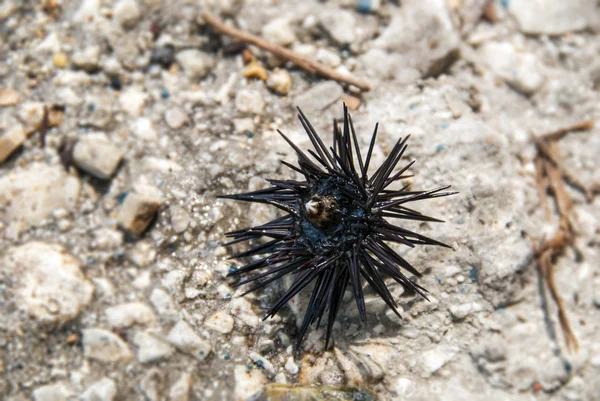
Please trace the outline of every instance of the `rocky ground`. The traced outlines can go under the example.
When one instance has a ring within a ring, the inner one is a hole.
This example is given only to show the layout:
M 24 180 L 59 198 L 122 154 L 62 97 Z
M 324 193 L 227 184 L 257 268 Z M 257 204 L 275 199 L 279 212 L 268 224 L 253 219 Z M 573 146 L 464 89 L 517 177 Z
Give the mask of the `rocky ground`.
M 560 164 L 572 203 L 573 240 L 553 262 L 557 284 L 580 350 L 567 351 L 556 308 L 538 271 L 534 249 L 558 230 L 558 213 L 551 196 L 542 200 L 536 186 L 536 138 L 544 133 L 600 117 L 600 12 L 595 0 L 428 0 L 382 1 L 172 0 L 2 0 L 0 10 L 0 395 L 6 400 L 215 400 L 278 399 L 269 383 L 358 387 L 354 400 L 374 394 L 381 400 L 600 400 L 600 297 L 599 250 L 600 127 L 571 134 L 559 141 Z M 389 284 L 404 313 L 399 321 L 372 292 L 366 292 L 369 321 L 361 325 L 350 294 L 334 328 L 335 347 L 323 353 L 324 331 L 311 331 L 299 354 L 292 349 L 305 300 L 300 297 L 275 319 L 261 322 L 263 311 L 283 289 L 281 283 L 242 297 L 225 276 L 236 262 L 226 259 L 232 249 L 221 247 L 224 232 L 273 218 L 273 210 L 215 199 L 217 195 L 264 187 L 264 178 L 291 176 L 278 160 L 296 161 L 293 152 L 275 132 L 279 128 L 304 149 L 310 144 L 294 115 L 297 104 L 329 142 L 332 119 L 341 117 L 343 99 L 350 106 L 361 144 L 367 147 L 375 122 L 381 122 L 374 164 L 381 162 L 398 137 L 411 134 L 406 160 L 415 159 L 413 187 L 419 189 L 449 183 L 461 194 L 424 203 L 420 210 L 441 218 L 447 223 L 410 226 L 451 244 L 453 249 L 401 249 L 425 276 L 418 282 L 431 292 L 430 303 Z M 263 51 L 214 34 L 200 15 L 207 10 L 230 24 L 347 74 L 367 79 L 373 89 L 368 92 L 309 74 Z

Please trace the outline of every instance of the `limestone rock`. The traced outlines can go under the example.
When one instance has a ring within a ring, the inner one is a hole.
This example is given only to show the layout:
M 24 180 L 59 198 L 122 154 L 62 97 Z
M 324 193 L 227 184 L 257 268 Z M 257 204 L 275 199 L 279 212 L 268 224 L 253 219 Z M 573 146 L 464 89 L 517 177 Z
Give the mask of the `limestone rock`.
M 172 328 L 168 335 L 168 341 L 181 351 L 190 355 L 200 361 L 204 360 L 207 357 L 211 350 L 210 344 L 201 338 L 191 326 L 185 321 L 181 320 Z
M 0 137 L 0 163 L 4 162 L 8 157 L 24 143 L 26 139 L 26 135 L 22 125 L 17 124 L 3 132 Z
M 106 140 L 98 136 L 88 135 L 78 141 L 73 148 L 73 158 L 76 165 L 83 170 L 100 179 L 108 179 L 112 177 L 122 159 L 123 155 L 121 150 Z
M 138 347 L 137 354 L 137 358 L 140 363 L 149 363 L 159 361 L 168 358 L 175 350 L 166 342 L 158 338 L 153 333 L 138 331 L 133 338 L 133 343 Z
M 127 343 L 114 333 L 110 331 L 99 328 L 90 328 L 82 330 L 83 335 L 82 340 L 83 347 L 86 358 L 97 360 L 103 362 L 115 362 L 119 361 L 126 362 L 130 361 L 134 357 Z
M 118 328 L 125 328 L 134 325 L 143 325 L 148 324 L 156 320 L 154 313 L 148 305 L 140 302 L 130 302 L 110 307 L 106 309 L 106 315 L 108 323 L 111 327 Z
M 130 193 L 125 199 L 117 217 L 118 222 L 121 227 L 137 235 L 141 234 L 147 227 L 154 217 L 158 209 L 162 205 L 162 200 L 155 196 L 150 194 Z
M 94 285 L 85 277 L 80 269 L 79 262 L 61 246 L 38 242 L 30 242 L 18 247 L 10 248 L 2 262 L 5 271 L 15 283 L 15 294 L 18 308 L 22 309 L 42 324 L 63 324 L 75 318 L 91 301 L 94 289 Z

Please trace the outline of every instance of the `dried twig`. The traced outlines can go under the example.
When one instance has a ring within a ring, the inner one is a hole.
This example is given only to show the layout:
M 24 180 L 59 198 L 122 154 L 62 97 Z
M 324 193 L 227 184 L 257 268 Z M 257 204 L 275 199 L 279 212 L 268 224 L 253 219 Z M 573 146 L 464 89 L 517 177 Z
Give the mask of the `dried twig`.
M 536 252 L 537 265 L 541 275 L 547 284 L 551 295 L 557 306 L 560 325 L 564 335 L 567 348 L 571 350 L 577 350 L 579 346 L 577 339 L 571 328 L 562 299 L 558 291 L 554 275 L 553 264 L 553 257 L 560 255 L 568 245 L 572 244 L 575 234 L 570 221 L 570 215 L 572 211 L 572 201 L 565 187 L 565 181 L 573 184 L 583 191 L 590 201 L 591 192 L 576 180 L 562 165 L 558 157 L 558 141 L 571 132 L 591 129 L 594 125 L 594 121 L 585 121 L 538 137 L 535 141 L 537 149 L 537 154 L 535 162 L 536 170 L 536 178 L 540 200 L 546 211 L 546 219 L 551 220 L 547 200 L 546 191 L 550 189 L 555 200 L 559 216 L 559 226 L 555 235 L 551 238 L 542 242 Z
M 370 84 L 364 80 L 360 79 L 340 73 L 333 69 L 314 61 L 306 59 L 297 53 L 278 45 L 269 42 L 261 38 L 226 25 L 217 18 L 208 12 L 204 12 L 202 16 L 206 22 L 212 26 L 216 31 L 232 37 L 249 44 L 259 47 L 291 62 L 295 65 L 311 73 L 340 82 L 353 85 L 364 91 L 370 90 Z

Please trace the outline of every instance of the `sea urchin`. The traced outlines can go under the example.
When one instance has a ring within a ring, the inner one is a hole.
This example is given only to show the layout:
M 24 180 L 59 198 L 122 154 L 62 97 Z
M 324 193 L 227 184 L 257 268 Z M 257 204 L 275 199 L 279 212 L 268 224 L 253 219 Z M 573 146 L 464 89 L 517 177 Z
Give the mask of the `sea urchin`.
M 447 245 L 389 222 L 388 219 L 413 220 L 425 222 L 441 222 L 407 207 L 408 203 L 450 195 L 455 192 L 443 192 L 449 185 L 426 191 L 409 191 L 409 184 L 397 189 L 388 189 L 392 183 L 408 177 L 407 172 L 414 161 L 395 171 L 406 149 L 408 137 L 398 140 L 385 161 L 371 176 L 367 175 L 377 134 L 376 124 L 365 159 L 361 155 L 356 134 L 345 104 L 342 132 L 334 120 L 333 131 L 333 147 L 327 148 L 301 110 L 298 116 L 314 148 L 306 154 L 283 134 L 279 133 L 295 151 L 298 157 L 298 166 L 281 162 L 304 177 L 304 181 L 268 179 L 272 187 L 248 193 L 220 196 L 229 199 L 269 204 L 287 213 L 265 224 L 227 233 L 232 240 L 229 244 L 266 238 L 267 242 L 253 243 L 251 248 L 232 256 L 232 258 L 254 257 L 251 262 L 230 273 L 230 276 L 247 276 L 233 285 L 254 284 L 246 293 L 254 291 L 289 274 L 293 275 L 292 283 L 282 296 L 266 312 L 265 319 L 273 316 L 289 301 L 312 282 L 313 287 L 298 338 L 300 344 L 309 326 L 315 323 L 318 329 L 323 315 L 327 313 L 326 349 L 329 343 L 333 324 L 347 286 L 351 285 L 361 321 L 366 321 L 366 311 L 362 285 L 366 281 L 391 309 L 399 316 L 396 303 L 383 279 L 390 277 L 409 291 L 416 292 L 426 299 L 425 290 L 406 275 L 422 276 L 413 266 L 389 246 L 388 242 L 402 244 L 411 248 L 417 245 Z

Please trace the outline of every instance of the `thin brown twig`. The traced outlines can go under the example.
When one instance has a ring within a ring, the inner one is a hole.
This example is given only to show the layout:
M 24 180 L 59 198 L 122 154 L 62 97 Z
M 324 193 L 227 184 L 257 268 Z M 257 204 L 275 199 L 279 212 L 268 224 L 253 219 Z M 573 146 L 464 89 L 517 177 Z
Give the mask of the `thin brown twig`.
M 535 140 L 537 151 L 535 163 L 536 169 L 536 180 L 540 197 L 540 202 L 548 210 L 546 190 L 550 188 L 556 204 L 559 216 L 559 226 L 555 235 L 551 238 L 542 242 L 536 252 L 537 266 L 549 289 L 552 297 L 558 309 L 558 317 L 568 350 L 577 350 L 579 346 L 577 339 L 570 325 L 566 310 L 555 280 L 552 258 L 560 255 L 568 245 L 572 244 L 575 233 L 571 225 L 570 217 L 573 207 L 572 200 L 565 188 L 565 180 L 581 188 L 586 194 L 590 193 L 588 189 L 577 183 L 563 166 L 558 158 L 558 141 L 571 132 L 591 129 L 594 125 L 594 121 L 583 121 L 568 127 L 539 136 Z M 545 217 L 550 218 L 548 211 Z
M 297 53 L 278 45 L 269 42 L 259 37 L 226 25 L 220 20 L 208 12 L 202 13 L 202 18 L 218 32 L 237 39 L 245 43 L 253 45 L 270 52 L 278 56 L 291 62 L 295 65 L 311 73 L 340 82 L 351 84 L 364 91 L 369 91 L 371 88 L 369 83 L 364 80 L 340 73 L 333 69 L 322 64 L 305 58 Z

